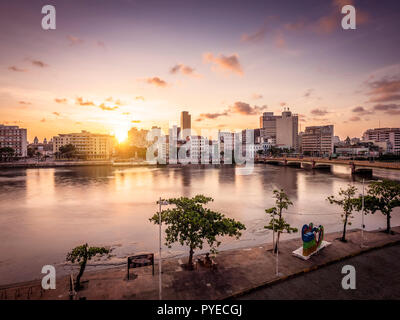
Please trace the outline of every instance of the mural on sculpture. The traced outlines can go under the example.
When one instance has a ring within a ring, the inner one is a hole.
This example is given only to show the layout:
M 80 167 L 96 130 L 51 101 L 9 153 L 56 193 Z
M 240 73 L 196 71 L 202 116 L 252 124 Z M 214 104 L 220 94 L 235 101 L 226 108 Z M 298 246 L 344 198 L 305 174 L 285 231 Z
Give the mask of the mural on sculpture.
M 302 228 L 303 251 L 303 256 L 308 256 L 314 252 L 320 247 L 323 240 L 324 233 L 324 229 L 322 225 L 321 224 L 318 228 L 313 226 L 313 223 L 308 224 L 310 225 L 305 224 Z M 318 234 L 318 238 L 317 240 L 317 236 Z

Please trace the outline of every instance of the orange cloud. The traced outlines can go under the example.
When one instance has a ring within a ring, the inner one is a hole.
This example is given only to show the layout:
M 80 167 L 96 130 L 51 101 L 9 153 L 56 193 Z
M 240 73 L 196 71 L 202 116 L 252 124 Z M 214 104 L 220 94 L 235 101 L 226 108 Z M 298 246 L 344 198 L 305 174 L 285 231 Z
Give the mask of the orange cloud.
M 44 61 L 36 60 L 29 60 L 33 65 L 38 67 L 43 68 L 48 66 L 49 65 L 43 62 Z
M 78 97 L 77 99 L 76 97 L 76 104 L 83 106 L 95 106 L 94 102 L 90 101 L 83 101 L 83 98 L 82 97 Z
M 243 75 L 243 70 L 241 65 L 239 61 L 239 56 L 235 53 L 229 56 L 226 56 L 222 54 L 219 54 L 219 56 L 215 56 L 211 53 L 206 53 L 203 55 L 203 59 L 205 63 L 210 63 L 214 65 L 214 70 L 227 71 L 235 73 L 241 75 Z
M 14 65 L 7 68 L 11 71 L 18 72 L 24 72 L 28 71 L 26 69 L 22 69 Z
M 200 76 L 194 72 L 195 70 L 195 69 L 189 66 L 182 64 L 177 64 L 171 68 L 170 71 L 171 74 L 175 74 L 179 73 L 190 76 Z
M 264 95 L 255 93 L 252 95 L 252 99 L 261 99 L 264 97 L 262 96 Z
M 67 99 L 65 98 L 55 98 L 54 101 L 58 103 L 66 103 L 67 101 Z
M 103 110 L 110 111 L 111 111 L 119 108 L 117 106 L 111 107 L 107 106 L 103 103 L 99 105 L 99 108 Z
M 77 37 L 70 35 L 67 36 L 67 40 L 69 40 L 70 44 L 70 46 L 79 45 L 77 44 L 82 44 L 83 42 L 83 40 Z
M 328 111 L 320 109 L 316 108 L 318 109 L 315 109 L 311 110 L 311 114 L 318 116 L 324 116 L 329 113 Z
M 153 77 L 151 78 L 147 78 L 146 81 L 149 85 L 150 84 L 160 87 L 165 87 L 167 86 L 167 82 L 163 80 L 158 77 Z
M 368 83 L 370 90 L 368 94 L 372 96 L 370 100 L 372 102 L 383 102 L 396 101 L 400 100 L 400 77 L 398 74 L 397 76 L 389 78 L 388 77 Z

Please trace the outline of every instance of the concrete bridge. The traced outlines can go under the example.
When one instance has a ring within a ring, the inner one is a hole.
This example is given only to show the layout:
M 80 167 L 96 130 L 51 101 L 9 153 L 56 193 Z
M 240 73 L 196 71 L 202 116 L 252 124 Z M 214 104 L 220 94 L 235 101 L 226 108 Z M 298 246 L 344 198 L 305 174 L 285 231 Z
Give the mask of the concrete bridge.
M 373 168 L 378 168 L 400 170 L 400 162 L 384 162 L 374 161 L 374 162 L 354 160 L 348 160 L 332 159 L 332 160 L 321 158 L 293 158 L 283 157 L 279 158 L 267 157 L 256 157 L 256 163 L 263 163 L 275 165 L 280 165 L 300 168 L 308 166 L 313 169 L 330 170 L 332 165 L 339 165 L 346 166 L 350 168 L 352 174 L 363 173 L 368 174 L 372 174 Z

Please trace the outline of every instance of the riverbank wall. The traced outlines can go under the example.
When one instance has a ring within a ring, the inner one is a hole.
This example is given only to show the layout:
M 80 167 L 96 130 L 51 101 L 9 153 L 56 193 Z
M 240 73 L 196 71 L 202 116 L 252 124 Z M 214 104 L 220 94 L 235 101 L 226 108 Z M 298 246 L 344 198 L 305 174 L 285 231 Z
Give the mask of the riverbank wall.
M 163 259 L 162 288 L 162 299 L 169 300 L 187 300 L 204 299 L 219 300 L 235 298 L 259 288 L 271 285 L 293 278 L 323 267 L 369 251 L 389 246 L 400 244 L 400 227 L 395 227 L 393 236 L 380 231 L 373 231 L 365 232 L 362 240 L 361 230 L 353 230 L 348 233 L 346 243 L 339 241 L 341 233 L 331 233 L 326 235 L 325 240 L 332 243 L 308 260 L 303 260 L 293 256 L 292 252 L 302 246 L 301 238 L 281 241 L 277 274 L 276 256 L 272 252 L 272 245 L 268 244 L 245 248 L 225 251 L 218 254 L 214 259 L 216 264 L 214 268 L 208 268 L 198 264 L 193 272 L 182 268 L 183 258 Z M 159 299 L 159 276 L 157 272 L 153 275 L 151 266 L 131 269 L 130 280 L 128 280 L 126 266 L 88 272 L 83 275 L 84 287 L 74 298 L 96 299 Z M 42 290 L 40 280 L 0 287 L 0 299 L 11 299 L 64 300 L 69 299 L 69 277 L 57 278 L 56 290 Z M 340 282 L 337 290 L 341 288 Z

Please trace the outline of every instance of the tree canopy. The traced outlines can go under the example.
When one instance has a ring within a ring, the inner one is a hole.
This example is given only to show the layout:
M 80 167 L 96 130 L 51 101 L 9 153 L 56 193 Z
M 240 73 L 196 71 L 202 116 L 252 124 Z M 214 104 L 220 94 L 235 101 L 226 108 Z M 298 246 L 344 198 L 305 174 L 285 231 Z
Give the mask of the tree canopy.
M 211 252 L 216 252 L 216 249 L 222 241 L 218 240 L 218 236 L 233 236 L 237 238 L 241 236 L 241 230 L 245 230 L 245 226 L 241 223 L 230 218 L 226 218 L 223 214 L 209 209 L 203 206 L 214 199 L 201 195 L 197 195 L 192 198 L 185 197 L 166 199 L 167 203 L 175 207 L 166 209 L 161 212 L 161 221 L 167 225 L 165 243 L 169 248 L 175 242 L 179 242 L 182 246 L 186 245 L 190 248 L 188 266 L 192 268 L 192 258 L 195 249 L 202 249 L 205 241 L 209 244 Z M 159 213 L 157 213 L 149 220 L 155 224 L 159 224 Z
M 356 195 L 357 188 L 349 184 L 347 189 L 341 189 L 338 193 L 338 197 L 333 196 L 329 196 L 327 199 L 331 204 L 335 204 L 341 207 L 343 211 L 341 215 L 343 223 L 343 232 L 342 236 L 341 241 L 346 242 L 346 229 L 347 225 L 351 225 L 349 219 L 354 217 L 351 214 L 355 211 L 359 211 L 360 209 L 358 205 L 357 198 L 355 198 L 355 193 Z
M 93 257 L 97 255 L 101 255 L 108 254 L 110 250 L 103 247 L 89 247 L 87 243 L 80 246 L 75 247 L 72 251 L 68 253 L 66 257 L 66 261 L 73 263 L 79 263 L 80 267 L 79 273 L 77 276 L 75 289 L 78 290 L 81 288 L 80 281 L 86 266 L 87 261 Z
M 293 205 L 288 196 L 283 189 L 278 190 L 273 190 L 273 197 L 275 200 L 276 206 L 270 208 L 265 210 L 266 213 L 270 215 L 271 218 L 268 225 L 263 227 L 272 230 L 278 233 L 278 235 L 274 250 L 274 253 L 278 251 L 279 238 L 281 233 L 288 233 L 297 232 L 298 230 L 297 228 L 291 227 L 289 223 L 282 217 L 283 209 L 287 210 L 290 205 Z
M 377 211 L 381 211 L 382 214 L 386 216 L 387 223 L 386 232 L 389 233 L 391 232 L 391 227 L 390 223 L 391 215 L 393 209 L 400 206 L 400 183 L 395 181 L 387 180 L 381 181 L 374 181 L 370 183 L 368 187 L 367 196 L 365 196 L 365 211 L 370 213 L 374 213 Z

